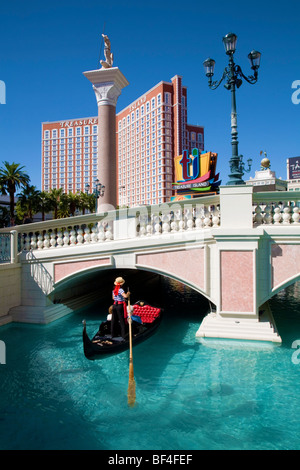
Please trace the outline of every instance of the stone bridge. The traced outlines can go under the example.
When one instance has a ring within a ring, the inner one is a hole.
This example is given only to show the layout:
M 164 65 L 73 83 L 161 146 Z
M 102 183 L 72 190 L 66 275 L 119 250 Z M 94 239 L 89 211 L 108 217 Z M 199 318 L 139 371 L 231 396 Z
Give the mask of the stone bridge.
M 219 195 L 154 206 L 136 207 L 18 226 L 8 234 L 7 228 L 0 230 L 2 264 L 0 264 L 1 296 L 0 325 L 12 321 L 20 322 L 47 323 L 91 303 L 101 296 L 99 285 L 99 275 L 104 279 L 107 272 L 112 278 L 127 270 L 138 279 L 140 272 L 151 272 L 177 280 L 202 294 L 210 303 L 212 309 L 200 324 L 197 335 L 202 337 L 247 339 L 277 342 L 281 342 L 267 301 L 279 291 L 300 278 L 300 229 L 298 199 L 291 192 L 253 192 L 253 188 L 248 186 L 232 187 L 221 187 Z

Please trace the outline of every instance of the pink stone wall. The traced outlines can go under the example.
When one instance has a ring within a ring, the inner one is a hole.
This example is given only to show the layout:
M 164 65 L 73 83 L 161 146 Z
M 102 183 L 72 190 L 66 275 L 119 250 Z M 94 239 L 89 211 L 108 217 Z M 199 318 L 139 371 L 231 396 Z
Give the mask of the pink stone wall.
M 226 250 L 220 252 L 220 276 L 221 290 L 221 312 L 238 312 L 242 313 L 249 312 L 253 312 L 254 308 L 254 290 L 253 269 L 254 255 L 253 251 L 224 251 Z
M 74 274 L 78 271 L 89 268 L 94 267 L 106 265 L 111 266 L 111 261 L 109 257 L 107 258 L 97 259 L 82 261 L 59 263 L 54 265 L 54 282 L 56 283 L 67 276 Z
M 204 256 L 204 248 L 195 248 L 195 249 L 172 251 L 157 253 L 141 254 L 136 256 L 136 265 L 139 265 L 147 267 L 163 272 L 169 273 L 180 279 L 184 282 L 192 283 L 201 289 L 205 291 L 205 277 L 204 273 L 205 269 Z
M 288 279 L 296 277 L 300 274 L 300 245 L 275 244 L 271 244 L 271 255 L 272 277 L 272 289 L 276 287 L 285 283 Z

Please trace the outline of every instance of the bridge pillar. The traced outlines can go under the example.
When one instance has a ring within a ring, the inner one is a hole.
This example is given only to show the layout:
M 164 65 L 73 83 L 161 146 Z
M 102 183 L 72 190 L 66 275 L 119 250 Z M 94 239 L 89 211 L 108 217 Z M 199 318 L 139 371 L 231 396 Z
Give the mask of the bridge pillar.
M 244 186 L 226 187 L 220 190 L 221 227 L 212 231 L 216 244 L 216 255 L 213 270 L 217 274 L 215 278 L 216 306 L 216 312 L 208 314 L 203 321 L 197 333 L 198 337 L 241 339 L 281 342 L 281 338 L 278 335 L 272 314 L 267 303 L 260 305 L 261 294 L 265 286 L 260 284 L 262 280 L 262 266 L 261 257 L 266 253 L 262 248 L 264 233 L 262 227 L 253 231 L 252 198 L 253 188 Z
M 101 199 L 101 203 L 97 207 L 97 213 L 116 208 L 117 204 L 117 178 L 116 171 L 117 167 L 116 154 L 116 108 L 117 100 L 121 93 L 122 89 L 129 84 L 127 80 L 117 67 L 110 67 L 112 68 L 101 69 L 84 72 L 85 77 L 92 83 L 96 97 L 98 106 L 98 177 L 100 181 L 105 187 L 104 195 Z

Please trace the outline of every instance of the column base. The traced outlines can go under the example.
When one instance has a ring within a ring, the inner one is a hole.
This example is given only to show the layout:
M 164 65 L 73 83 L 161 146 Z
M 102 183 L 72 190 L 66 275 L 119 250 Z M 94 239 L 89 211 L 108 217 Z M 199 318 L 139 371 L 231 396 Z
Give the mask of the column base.
M 212 338 L 227 339 L 248 340 L 269 342 L 278 343 L 282 342 L 281 338 L 278 334 L 276 327 L 268 302 L 259 309 L 263 312 L 258 319 L 253 319 L 253 320 L 234 317 L 236 318 L 224 318 L 215 313 L 209 313 L 203 320 L 196 334 L 196 338 Z

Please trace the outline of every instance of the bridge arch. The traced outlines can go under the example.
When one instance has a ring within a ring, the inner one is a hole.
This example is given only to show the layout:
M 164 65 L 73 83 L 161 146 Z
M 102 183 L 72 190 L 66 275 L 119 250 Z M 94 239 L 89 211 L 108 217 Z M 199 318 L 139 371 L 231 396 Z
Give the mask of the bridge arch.
M 269 298 L 271 298 L 282 290 L 300 280 L 300 243 L 281 242 L 273 243 L 271 245 L 271 282 Z
M 136 266 L 132 267 L 129 262 L 127 265 L 118 268 L 113 265 L 92 266 L 69 274 L 55 283 L 51 292 L 47 297 L 55 304 L 63 304 L 68 305 L 73 301 L 75 297 L 90 296 L 90 305 L 99 302 L 103 304 L 111 302 L 111 293 L 113 284 L 115 277 L 119 275 L 123 276 L 132 293 L 133 302 L 141 298 L 148 301 L 156 303 L 161 302 L 162 294 L 160 290 L 161 284 L 161 279 L 165 279 L 169 281 L 174 281 L 198 294 L 200 299 L 205 300 L 199 303 L 199 307 L 204 305 L 208 310 L 210 299 L 199 287 L 183 280 L 177 276 L 165 271 L 153 268 Z M 182 301 L 185 301 L 183 296 Z

